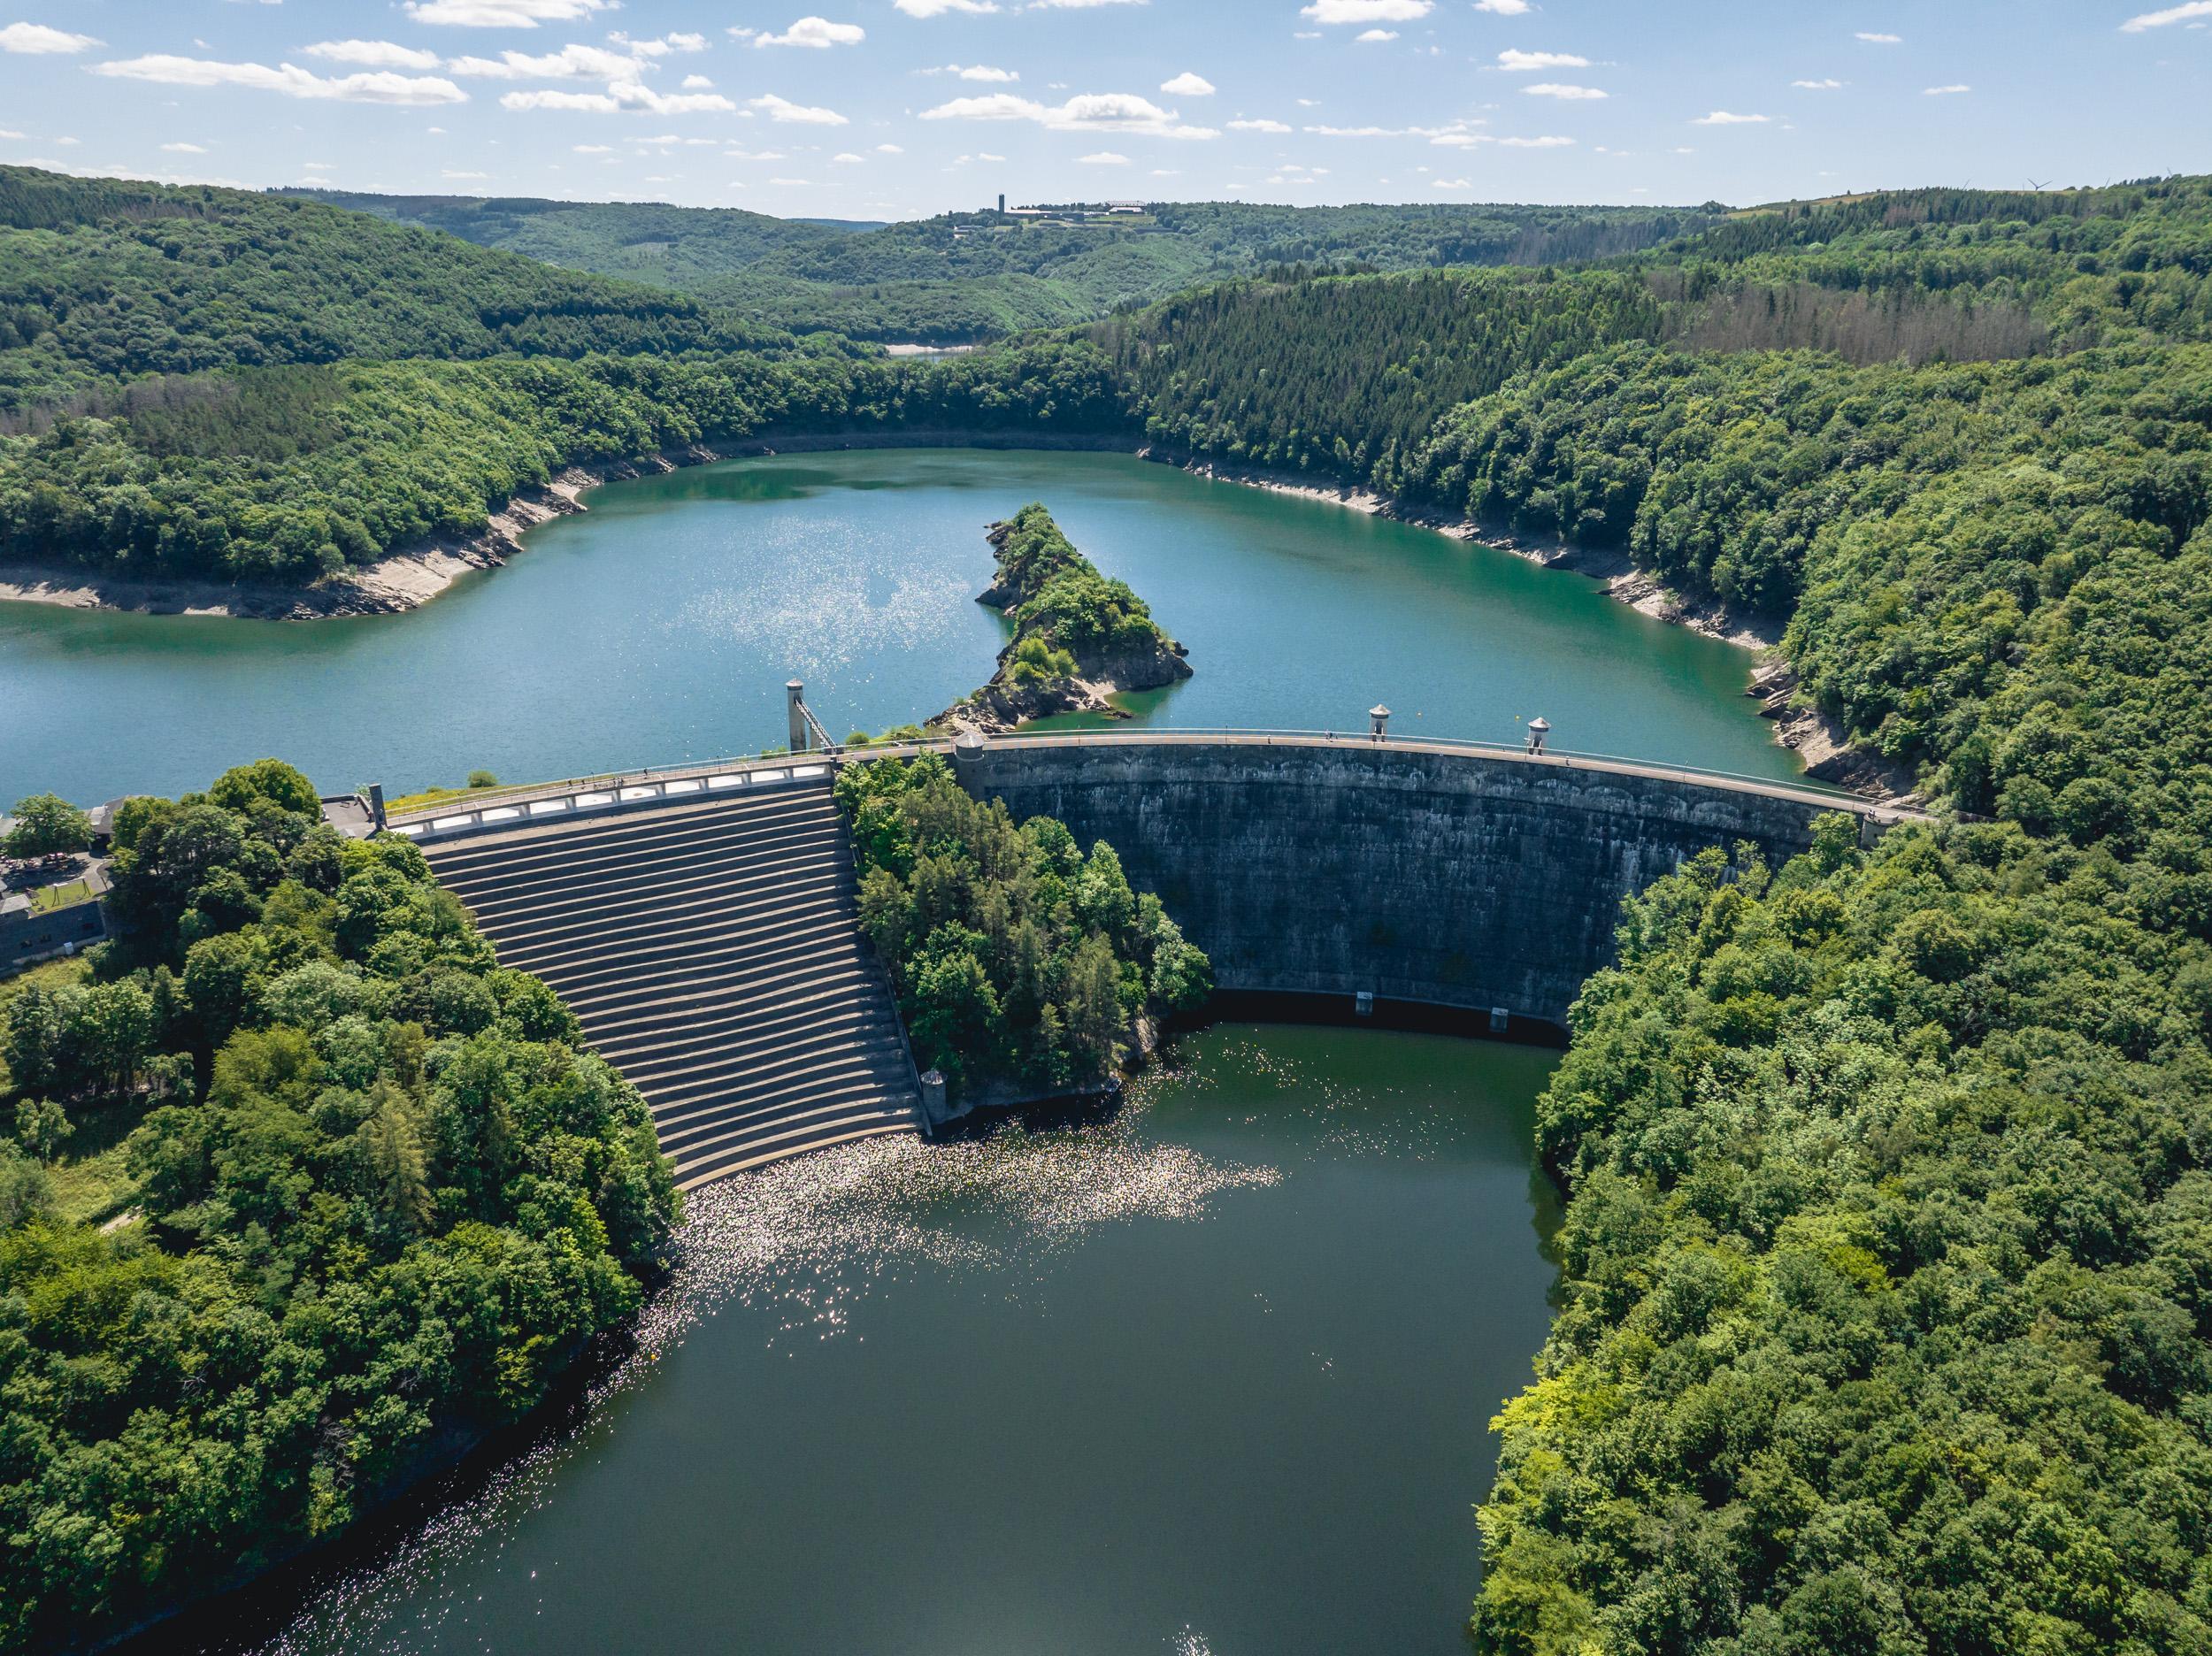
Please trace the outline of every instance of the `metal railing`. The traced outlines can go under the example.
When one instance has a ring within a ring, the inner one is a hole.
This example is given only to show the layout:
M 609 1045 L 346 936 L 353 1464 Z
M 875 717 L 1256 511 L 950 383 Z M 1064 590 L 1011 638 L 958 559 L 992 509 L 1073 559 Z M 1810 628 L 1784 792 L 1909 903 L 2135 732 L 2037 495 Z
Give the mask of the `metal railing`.
M 463 794 L 389 815 L 393 829 L 413 838 L 518 825 L 554 814 L 529 811 L 533 805 L 566 799 L 565 815 L 617 809 L 756 785 L 753 777 L 776 770 L 787 780 L 811 780 L 845 763 L 931 752 L 951 755 L 955 746 L 952 735 L 860 744 L 832 742 L 810 714 L 808 723 L 823 745 L 817 752 L 780 752 L 649 767 Z M 1548 748 L 1538 753 L 1515 744 L 1438 736 L 1376 735 L 1363 730 L 1276 730 L 1223 726 L 1033 732 L 987 737 L 987 748 L 1012 749 L 1079 746 L 1297 746 L 1437 753 L 1569 770 L 1579 769 L 1750 792 L 1898 820 L 1919 815 L 1908 809 L 1881 804 L 1816 779 L 1783 780 L 1711 768 L 1665 763 L 1586 751 Z M 668 786 L 695 781 L 722 781 L 725 788 Z M 580 809 L 580 798 L 606 794 Z

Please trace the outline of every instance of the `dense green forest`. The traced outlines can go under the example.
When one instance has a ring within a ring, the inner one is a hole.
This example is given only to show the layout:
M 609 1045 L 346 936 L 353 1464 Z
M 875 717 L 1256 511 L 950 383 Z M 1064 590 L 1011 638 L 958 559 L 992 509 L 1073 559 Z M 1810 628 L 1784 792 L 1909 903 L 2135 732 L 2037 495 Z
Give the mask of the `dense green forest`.
M 189 189 L 72 178 L 17 167 L 0 167 L 0 420 L 20 427 L 27 412 L 64 404 L 113 379 L 282 363 L 326 363 L 350 357 L 480 358 L 505 353 L 572 357 L 592 352 L 749 351 L 788 348 L 787 336 L 666 291 L 572 274 L 520 257 L 297 199 L 209 188 Z
M 1574 1042 L 1540 1105 L 1540 1149 L 1573 1192 L 1559 1241 L 1565 1293 L 1533 1385 L 1504 1407 L 1501 1471 L 1482 1517 L 1486 1566 L 1474 1631 L 1483 1650 L 1555 1656 L 1640 1652 L 1830 1656 L 1841 1652 L 2199 1652 L 2212 1647 L 2212 969 L 2203 816 L 2143 857 L 2031 835 L 2016 824 L 1900 829 L 1863 856 L 1852 822 L 1831 818 L 1814 853 L 1774 872 L 1713 850 L 1625 906 L 1619 965 L 1588 983 L 1574 1013 Z
M 1127 1054 L 1133 1021 L 1191 1009 L 1204 1001 L 1213 985 L 1207 955 L 1186 941 L 1155 895 L 1133 892 L 1114 849 L 1102 841 L 1085 855 L 1062 823 L 1042 816 L 1017 826 L 1000 801 L 979 801 L 957 783 L 943 758 L 930 754 L 910 760 L 887 759 L 841 770 L 835 791 L 850 825 L 860 876 L 861 924 L 890 970 L 918 1063 L 945 1074 L 954 1096 L 1000 1081 L 1033 1093 L 1089 1088 L 1114 1073 Z
M 588 1341 L 635 1308 L 676 1215 L 677 1199 L 641 1099 L 580 1042 L 573 1017 L 539 980 L 499 968 L 469 916 L 405 840 L 345 841 L 320 822 L 315 791 L 296 770 L 269 760 L 226 773 L 204 796 L 131 801 L 119 816 L 111 909 L 120 934 L 91 964 L 70 962 L 0 987 L 0 1095 L 14 1132 L 0 1146 L 0 1650 L 92 1642 L 171 1602 L 214 1589 L 346 1524 L 435 1454 L 537 1404 Z
M 739 210 L 691 209 L 659 204 L 306 192 L 315 199 L 582 271 L 673 288 L 770 326 L 801 332 L 826 329 L 868 340 L 953 341 L 1085 322 L 1120 306 L 1164 298 L 1202 281 L 1286 264 L 1354 264 L 1382 271 L 1448 265 L 1530 264 L 1636 251 L 1713 221 L 1707 210 L 1374 204 L 1298 209 L 1232 203 L 1158 205 L 1135 222 L 1028 221 L 985 211 L 862 228 L 775 218 Z
M 1592 981 L 1542 1115 L 1543 1152 L 1568 1192 L 1562 1312 L 1533 1388 L 1508 1405 L 1476 1633 L 1485 1649 L 1542 1656 L 2204 1650 L 2212 1637 L 2212 185 L 2177 179 L 2069 193 L 1921 191 L 1775 206 L 1677 226 L 1662 242 L 1597 243 L 1520 267 L 1346 273 L 1278 226 L 1263 268 L 1152 305 L 949 362 L 895 364 L 824 349 L 227 366 L 121 387 L 58 332 L 24 345 L 107 400 L 0 442 L 0 546 L 11 558 L 303 580 L 482 513 L 561 464 L 695 441 L 801 432 L 1067 433 L 1378 489 L 1422 510 L 1623 551 L 1671 584 L 1770 617 L 1808 699 L 1918 778 L 1947 825 L 1901 830 L 1870 853 L 1836 833 L 1787 870 L 1709 857 L 1630 905 L 1618 969 Z M 1018 1072 L 1041 1050 L 997 1022 L 1021 981 L 966 935 L 948 965 L 944 1054 L 982 1047 Z M 921 852 L 884 898 L 889 947 L 934 962 L 918 905 Z M 986 875 L 1027 881 L 1065 855 L 1006 824 Z M 1245 210 L 1187 208 L 1180 234 Z M 1115 943 L 1145 973 L 1143 925 Z

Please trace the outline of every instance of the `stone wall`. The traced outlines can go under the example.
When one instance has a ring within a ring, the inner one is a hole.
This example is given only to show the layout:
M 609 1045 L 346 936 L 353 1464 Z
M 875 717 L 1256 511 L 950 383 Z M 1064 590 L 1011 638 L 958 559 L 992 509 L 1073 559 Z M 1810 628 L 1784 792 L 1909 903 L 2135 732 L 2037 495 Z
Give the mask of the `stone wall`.
M 1352 996 L 1363 990 L 1386 1000 L 1485 1008 L 1562 1024 L 1584 979 L 1611 959 L 1618 902 L 1704 847 L 1751 840 L 1776 863 L 1808 847 L 1812 819 L 1835 806 L 1807 796 L 1624 770 L 1363 742 L 1135 741 L 1087 744 L 995 743 L 957 766 L 972 793 L 1002 799 L 1018 819 L 1041 813 L 1064 819 L 1084 846 L 1102 838 L 1118 847 L 1133 885 L 1157 892 L 1191 939 L 1208 951 L 1225 990 Z

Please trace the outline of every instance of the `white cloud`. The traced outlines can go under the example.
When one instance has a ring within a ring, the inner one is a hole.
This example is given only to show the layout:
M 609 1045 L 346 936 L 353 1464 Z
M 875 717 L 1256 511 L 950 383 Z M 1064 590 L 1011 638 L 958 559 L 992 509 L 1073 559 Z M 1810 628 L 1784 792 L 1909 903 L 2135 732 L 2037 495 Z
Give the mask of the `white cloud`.
M 24 140 L 27 136 L 25 133 L 12 129 L 0 129 L 0 141 L 12 142 Z
M 606 113 L 618 112 L 624 106 L 612 96 L 604 93 L 584 93 L 557 90 L 506 93 L 500 100 L 502 107 L 515 111 L 542 110 Z
M 1078 157 L 1080 164 L 1096 165 L 1128 165 L 1128 157 L 1111 151 L 1100 151 Z
M 1020 77 L 1018 72 L 983 65 L 963 65 L 956 63 L 921 69 L 914 73 L 928 76 L 945 74 L 972 82 L 1006 83 L 1018 82 Z
M 782 34 L 761 34 L 752 42 L 757 48 L 786 46 L 824 50 L 841 45 L 857 45 L 865 39 L 865 30 L 861 25 L 831 21 L 821 17 L 810 15 L 798 19 Z
M 1455 180 L 1443 180 L 1440 179 L 1432 180 L 1432 187 L 1438 189 L 1468 189 L 1471 188 L 1471 180 L 1463 178 Z
M 767 113 L 776 122 L 807 125 L 841 126 L 849 124 L 847 118 L 831 109 L 800 105 L 772 93 L 748 100 L 748 107 Z
M 1497 61 L 1501 69 L 1508 73 L 1529 73 L 1549 69 L 1570 68 L 1585 68 L 1592 66 L 1589 59 L 1575 54 L 1540 51 L 1535 52 L 1509 49 L 1497 53 Z
M 1475 0 L 1474 10 L 1502 16 L 1516 17 L 1527 14 L 1532 9 L 1530 0 Z
M 628 80 L 639 73 L 641 66 L 634 57 L 588 45 L 571 44 L 554 53 L 532 56 L 509 49 L 495 60 L 472 56 L 456 58 L 448 65 L 450 73 L 467 77 L 518 80 Z
M 1374 27 L 1364 30 L 1356 37 L 1357 42 L 1364 43 L 1378 43 L 1389 42 L 1400 38 L 1398 31 Z
M 683 88 L 687 90 L 710 90 L 716 85 L 710 78 L 703 74 L 694 73 L 686 76 L 681 83 Z
M 918 19 L 927 19 L 950 12 L 975 14 L 994 13 L 1000 10 L 994 0 L 895 0 L 895 7 L 902 12 Z
M 1856 34 L 1855 38 L 1863 42 L 1880 44 L 1898 44 L 1902 42 L 1902 36 L 1890 33 L 1861 31 Z
M 672 33 L 663 37 L 634 40 L 619 31 L 608 35 L 609 42 L 636 56 L 655 58 L 675 53 L 695 53 L 707 50 L 708 42 L 705 35 L 695 33 Z
M 1055 107 L 1010 93 L 1001 92 L 955 99 L 922 112 L 922 119 L 1031 120 L 1057 131 L 1126 132 L 1179 139 L 1203 139 L 1216 136 L 1214 129 L 1181 124 L 1176 112 L 1162 109 L 1138 95 L 1123 93 L 1080 94 Z
M 1148 0 L 1028 0 L 1027 9 L 1091 9 L 1105 5 L 1126 4 L 1148 4 Z
M 887 155 L 900 155 L 904 153 L 903 148 L 895 143 L 884 142 L 874 147 L 877 153 Z
M 255 63 L 228 63 L 157 54 L 90 65 L 92 73 L 104 76 L 199 88 L 234 85 L 276 92 L 296 98 L 412 105 L 442 104 L 466 101 L 467 95 L 449 80 L 435 77 L 412 78 L 388 72 L 358 73 L 334 79 L 322 78 L 288 63 L 273 68 Z
M 864 164 L 865 157 L 858 153 L 849 152 L 841 152 L 833 156 L 833 161 L 838 164 L 853 165 Z
M 482 180 L 488 178 L 489 174 L 478 171 L 466 171 L 443 170 L 441 174 L 443 179 L 450 180 Z
M 410 18 L 422 24 L 462 27 L 532 28 L 549 21 L 571 21 L 614 7 L 617 0 L 407 0 L 405 9 Z
M 1695 119 L 1691 124 L 1709 126 L 1746 124 L 1765 124 L 1770 119 L 1765 114 L 1740 114 L 1717 109 L 1704 117 Z
M 1546 82 L 1528 85 L 1522 88 L 1524 95 L 1549 97 L 1570 101 L 1603 100 L 1609 96 L 1604 90 L 1578 85 Z
M 1837 79 L 1832 77 L 1820 79 L 1798 79 L 1790 83 L 1794 88 L 1811 89 L 1836 89 L 1841 88 L 1845 83 Z
M 1432 0 L 1316 0 L 1302 8 L 1301 14 L 1320 24 L 1360 24 L 1416 20 L 1428 15 L 1432 9 Z
M 427 70 L 436 68 L 442 60 L 436 52 L 408 48 L 393 42 L 349 39 L 319 42 L 302 49 L 307 56 L 372 68 Z
M 1571 137 L 1557 135 L 1540 135 L 1536 136 L 1508 136 L 1494 140 L 1500 147 L 1520 149 L 1548 149 L 1571 147 L 1577 142 Z
M 1344 126 L 1317 125 L 1305 126 L 1302 130 L 1309 134 L 1336 138 L 1363 138 L 1404 136 L 1412 129 L 1387 127 L 1379 126 Z
M 2134 16 L 2119 26 L 2122 32 L 2138 33 L 2193 19 L 2212 18 L 2212 0 L 2189 0 L 2189 3 Z
M 1213 84 L 1194 72 L 1187 71 L 1162 83 L 1158 89 L 1172 96 L 1195 97 L 1213 96 L 1217 89 Z
M 1959 83 L 1933 86 L 1924 88 L 1924 96 L 1939 96 L 1970 93 L 1972 89 L 1970 85 Z
M 207 153 L 204 147 L 194 143 L 179 142 L 161 144 L 160 148 L 165 152 L 170 153 L 198 155 Z
M 605 144 L 579 144 L 572 147 L 574 153 L 585 155 L 602 155 L 612 153 L 612 147 Z
M 27 22 L 15 22 L 0 28 L 0 51 L 29 55 L 71 54 L 82 51 L 104 43 L 95 37 Z
M 1287 124 L 1270 119 L 1233 119 L 1225 124 L 1231 130 L 1277 134 L 1288 134 L 1294 129 Z
M 737 106 L 723 95 L 711 92 L 682 92 L 664 95 L 633 80 L 611 83 L 606 91 L 622 107 L 660 115 L 671 115 L 708 112 L 734 112 Z M 512 108 L 511 95 L 501 101 Z

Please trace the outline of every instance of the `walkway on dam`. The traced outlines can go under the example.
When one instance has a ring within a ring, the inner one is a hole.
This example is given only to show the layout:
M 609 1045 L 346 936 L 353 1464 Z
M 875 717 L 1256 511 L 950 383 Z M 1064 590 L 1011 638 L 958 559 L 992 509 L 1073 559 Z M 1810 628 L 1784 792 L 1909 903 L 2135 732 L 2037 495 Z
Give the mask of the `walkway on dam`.
M 918 1129 L 919 1100 L 895 1005 L 859 931 L 851 859 L 825 768 L 739 776 L 721 796 L 645 801 L 591 821 L 568 816 L 423 845 L 438 878 L 472 909 L 504 964 L 547 980 L 580 1018 L 590 1044 L 642 1092 L 682 1188 L 833 1143 Z

